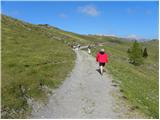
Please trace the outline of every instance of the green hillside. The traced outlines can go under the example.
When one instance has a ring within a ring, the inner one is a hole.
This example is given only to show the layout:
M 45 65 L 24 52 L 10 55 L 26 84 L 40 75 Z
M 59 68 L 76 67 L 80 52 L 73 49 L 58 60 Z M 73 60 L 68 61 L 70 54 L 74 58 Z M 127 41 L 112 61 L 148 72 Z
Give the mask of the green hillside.
M 153 118 L 158 118 L 159 114 L 158 105 L 158 74 L 159 64 L 158 60 L 159 56 L 158 49 L 158 40 L 154 40 L 140 43 L 143 48 L 147 48 L 149 56 L 144 60 L 144 64 L 137 66 L 132 65 L 128 61 L 128 56 L 127 51 L 132 45 L 132 41 L 123 40 L 122 38 L 115 37 L 111 37 L 92 35 L 80 35 L 75 33 L 64 31 L 60 29 L 44 24 L 35 25 L 28 23 L 3 15 L 2 16 L 1 24 L 2 34 L 2 101 L 2 118 L 25 118 L 31 111 L 31 109 L 27 103 L 27 98 L 33 98 L 34 100 L 45 101 L 46 96 L 46 92 L 51 92 L 43 88 L 46 86 L 49 88 L 57 88 L 62 82 L 73 68 L 75 60 L 75 54 L 72 50 L 70 46 L 79 44 L 84 45 L 90 45 L 88 44 L 97 45 L 102 42 L 105 45 L 101 46 L 96 46 L 90 50 L 92 50 L 92 54 L 94 57 L 100 48 L 104 48 L 109 55 L 109 64 L 105 66 L 107 70 L 113 75 L 114 81 L 120 85 L 120 91 L 122 92 L 129 103 L 149 116 Z
M 146 47 L 148 51 L 149 56 L 144 60 L 144 64 L 140 66 L 135 66 L 129 63 L 128 61 L 128 57 L 127 50 L 132 46 L 133 42 L 131 41 L 126 41 L 121 39 L 115 38 L 113 39 L 105 37 L 101 37 L 101 41 L 106 43 L 104 44 L 106 45 L 92 49 L 93 53 L 92 53 L 94 57 L 96 54 L 100 49 L 100 48 L 104 48 L 109 55 L 109 64 L 105 66 L 113 76 L 114 78 L 114 82 L 120 83 L 121 92 L 123 92 L 123 93 L 127 99 L 131 104 L 145 113 L 152 118 L 158 118 L 159 116 L 159 106 L 158 102 L 159 98 L 158 79 L 158 75 L 159 61 L 158 63 L 159 51 L 158 40 L 154 40 L 146 42 L 141 42 L 142 47 L 144 48 Z M 98 41 L 99 37 L 97 37 Z
M 56 88 L 65 78 L 74 66 L 75 54 L 67 44 L 67 43 L 72 42 L 76 39 L 74 39 L 69 36 L 63 35 L 64 31 L 51 27 L 43 25 L 35 25 L 23 22 L 19 20 L 15 19 L 2 15 L 2 25 L 1 23 L 2 30 L 2 118 L 25 118 L 26 113 L 31 111 L 27 103 L 27 98 L 32 98 L 35 100 L 43 101 L 46 96 L 46 90 L 43 90 L 44 86 L 48 86 L 50 88 Z

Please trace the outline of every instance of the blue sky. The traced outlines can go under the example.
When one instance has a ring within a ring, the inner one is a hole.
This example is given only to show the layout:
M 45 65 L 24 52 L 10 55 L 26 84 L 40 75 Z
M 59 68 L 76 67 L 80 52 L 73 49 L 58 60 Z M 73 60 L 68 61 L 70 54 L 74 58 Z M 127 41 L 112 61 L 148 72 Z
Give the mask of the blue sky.
M 52 1 L 48 1 L 42 2 L 44 1 L 35 2 L 31 1 L 26 2 L 24 1 L 18 2 L 14 1 L 3 1 L 1 4 L 2 13 L 31 23 L 38 24 L 49 24 L 55 26 L 64 30 L 70 31 L 82 34 L 97 34 L 114 35 L 122 37 L 150 38 L 148 39 L 154 38 L 158 38 L 158 1 L 132 1 L 119 2 L 114 1 L 110 2 L 104 1 L 99 2 L 89 1 L 72 2 L 58 1 L 60 2 Z

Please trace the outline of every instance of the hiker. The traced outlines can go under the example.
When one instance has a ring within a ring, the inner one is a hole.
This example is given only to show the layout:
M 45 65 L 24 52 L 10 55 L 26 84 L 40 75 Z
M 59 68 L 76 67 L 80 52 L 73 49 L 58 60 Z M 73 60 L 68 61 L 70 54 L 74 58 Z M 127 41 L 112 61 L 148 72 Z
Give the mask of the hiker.
M 88 52 L 90 55 L 91 51 L 91 46 L 89 44 L 88 48 Z
M 79 45 L 78 45 L 78 49 L 79 51 L 81 46 Z
M 78 44 L 77 46 L 77 50 L 80 50 L 80 45 Z
M 100 72 L 102 76 L 103 74 L 103 68 L 105 65 L 105 63 L 108 63 L 108 55 L 106 54 L 104 49 L 101 49 L 100 52 L 97 53 L 96 57 L 96 61 L 99 62 Z

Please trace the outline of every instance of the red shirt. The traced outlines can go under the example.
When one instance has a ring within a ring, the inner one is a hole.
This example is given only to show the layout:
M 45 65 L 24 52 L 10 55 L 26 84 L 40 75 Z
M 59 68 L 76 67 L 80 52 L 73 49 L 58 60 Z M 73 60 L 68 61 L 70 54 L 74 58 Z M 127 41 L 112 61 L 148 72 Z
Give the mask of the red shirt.
M 107 62 L 108 64 L 108 55 L 105 53 L 98 52 L 96 57 L 96 61 L 102 63 L 106 63 Z

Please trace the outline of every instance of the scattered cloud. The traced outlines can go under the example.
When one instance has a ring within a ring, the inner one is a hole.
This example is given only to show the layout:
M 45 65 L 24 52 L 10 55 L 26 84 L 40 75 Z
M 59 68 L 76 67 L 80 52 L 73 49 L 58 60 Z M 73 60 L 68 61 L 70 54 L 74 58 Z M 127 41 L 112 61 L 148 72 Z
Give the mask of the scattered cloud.
M 118 35 L 112 34 L 98 34 L 100 33 L 96 34 L 96 35 L 103 36 L 107 36 L 116 37 Z
M 127 8 L 126 10 L 128 14 L 138 13 L 141 12 L 145 14 L 150 15 L 152 14 L 152 11 L 148 9 L 149 10 L 144 10 L 131 8 Z
M 134 39 L 139 40 L 143 39 L 143 38 L 137 35 L 133 34 L 129 35 L 126 37 L 129 39 Z
M 78 6 L 78 11 L 87 15 L 92 16 L 96 16 L 100 15 L 100 11 L 98 11 L 96 7 L 92 5 L 85 5 L 87 6 L 79 7 Z
M 19 16 L 20 14 L 21 13 L 17 10 L 15 10 L 6 12 L 8 14 L 14 16 Z
M 126 10 L 128 14 L 131 14 L 135 12 L 136 11 L 132 8 L 127 8 L 127 10 Z
M 152 13 L 152 11 L 150 10 L 146 10 L 146 14 L 149 15 L 153 14 Z
M 68 16 L 66 14 L 62 13 L 61 12 L 58 16 L 61 18 L 67 18 Z

